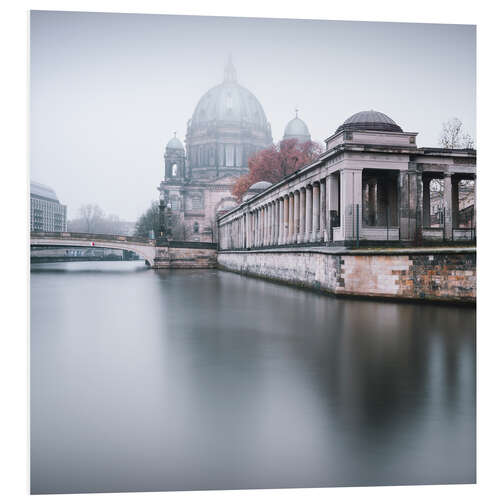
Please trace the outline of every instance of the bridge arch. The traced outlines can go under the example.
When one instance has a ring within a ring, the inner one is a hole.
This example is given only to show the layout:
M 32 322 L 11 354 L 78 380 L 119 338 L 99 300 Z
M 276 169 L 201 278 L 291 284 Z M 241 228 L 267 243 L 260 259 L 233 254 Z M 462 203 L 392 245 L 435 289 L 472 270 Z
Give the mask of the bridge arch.
M 31 247 L 43 246 L 66 247 L 104 248 L 133 251 L 144 259 L 151 266 L 153 266 L 156 253 L 155 240 L 151 240 L 146 238 L 137 238 L 118 235 L 102 235 L 82 233 L 36 233 L 31 233 L 31 238 L 30 243 Z

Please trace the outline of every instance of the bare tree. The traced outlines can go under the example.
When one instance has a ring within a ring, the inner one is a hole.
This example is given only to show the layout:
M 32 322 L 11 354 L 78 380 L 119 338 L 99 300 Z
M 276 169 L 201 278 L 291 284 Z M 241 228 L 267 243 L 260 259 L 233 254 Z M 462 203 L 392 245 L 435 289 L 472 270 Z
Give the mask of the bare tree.
M 440 145 L 444 148 L 456 149 L 467 148 L 474 148 L 474 142 L 470 134 L 463 130 L 463 124 L 459 118 L 452 118 L 443 124 L 440 139 Z
M 81 206 L 79 211 L 80 213 L 80 218 L 83 220 L 87 233 L 96 232 L 98 224 L 101 222 L 104 217 L 104 211 L 97 205 L 87 204 Z

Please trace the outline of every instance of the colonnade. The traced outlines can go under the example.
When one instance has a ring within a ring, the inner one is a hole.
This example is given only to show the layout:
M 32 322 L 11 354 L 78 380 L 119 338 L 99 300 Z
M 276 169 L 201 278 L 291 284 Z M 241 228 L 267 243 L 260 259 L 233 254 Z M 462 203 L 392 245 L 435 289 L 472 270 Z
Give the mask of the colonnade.
M 330 228 L 330 210 L 339 210 L 338 189 L 338 175 L 331 174 L 326 177 L 307 183 L 288 192 L 278 192 L 275 198 L 263 201 L 254 207 L 250 206 L 242 213 L 236 213 L 235 216 L 219 225 L 219 243 L 222 249 L 243 249 L 298 244 L 310 244 L 328 241 L 331 239 Z

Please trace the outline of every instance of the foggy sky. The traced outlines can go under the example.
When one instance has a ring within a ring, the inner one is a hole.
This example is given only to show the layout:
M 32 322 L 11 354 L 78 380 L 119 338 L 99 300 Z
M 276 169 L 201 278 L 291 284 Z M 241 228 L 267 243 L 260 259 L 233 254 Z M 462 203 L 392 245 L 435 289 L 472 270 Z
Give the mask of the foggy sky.
M 30 178 L 54 187 L 62 203 L 67 204 L 69 218 L 76 216 L 81 203 L 97 203 L 105 211 L 133 221 L 157 198 L 157 187 L 163 176 L 163 154 L 166 143 L 176 130 L 182 140 L 185 136 L 187 122 L 201 96 L 210 88 L 222 82 L 225 61 L 230 52 L 237 71 L 238 82 L 255 94 L 263 106 L 275 141 L 282 137 L 284 128 L 298 106 L 300 116 L 308 124 L 313 140 L 322 142 L 349 116 L 361 110 L 372 109 L 386 113 L 406 131 L 418 131 L 417 146 L 437 146 L 442 123 L 452 117 L 459 117 L 475 139 L 476 56 L 475 27 L 455 25 L 352 22 L 123 14 L 50 12 L 32 11 L 31 16 L 30 108 Z

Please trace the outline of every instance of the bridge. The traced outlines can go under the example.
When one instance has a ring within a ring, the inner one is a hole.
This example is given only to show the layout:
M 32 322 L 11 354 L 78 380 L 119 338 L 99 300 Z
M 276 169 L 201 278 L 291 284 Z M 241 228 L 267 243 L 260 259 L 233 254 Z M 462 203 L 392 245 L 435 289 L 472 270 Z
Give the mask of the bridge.
M 66 247 L 83 247 L 106 248 L 133 251 L 144 259 L 150 266 L 154 265 L 156 254 L 156 240 L 147 238 L 118 235 L 100 234 L 65 232 L 31 232 L 31 239 L 30 243 L 31 247 L 43 246 Z
M 67 232 L 31 232 L 31 247 L 49 246 L 54 247 L 83 247 L 106 248 L 132 251 L 145 259 L 146 263 L 155 268 L 212 268 L 216 266 L 217 244 L 204 242 L 178 241 L 170 241 L 161 243 L 154 239 L 116 235 Z

